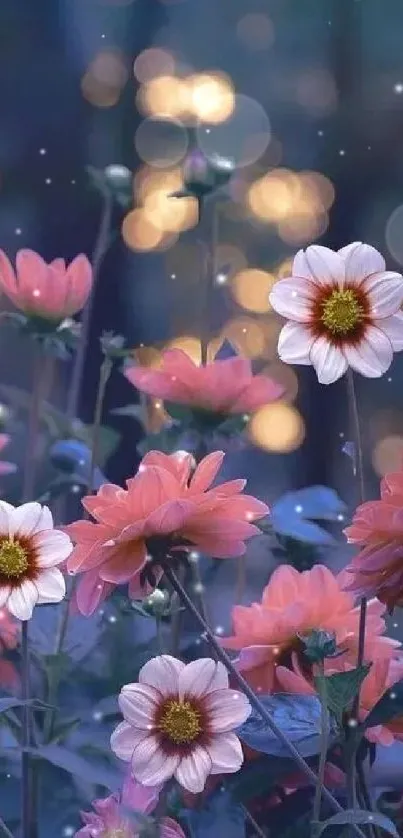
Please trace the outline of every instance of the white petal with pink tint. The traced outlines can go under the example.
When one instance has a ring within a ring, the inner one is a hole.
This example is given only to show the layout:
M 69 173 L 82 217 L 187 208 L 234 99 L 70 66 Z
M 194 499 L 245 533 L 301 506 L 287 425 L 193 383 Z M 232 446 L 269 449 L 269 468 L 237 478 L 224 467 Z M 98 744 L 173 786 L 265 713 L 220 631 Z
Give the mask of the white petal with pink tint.
M 178 689 L 178 682 L 180 673 L 185 669 L 185 664 L 170 655 L 162 655 L 148 661 L 142 668 L 139 673 L 139 683 L 146 684 L 156 689 L 163 695 L 167 695 L 176 693 Z
M 371 309 L 371 316 L 376 319 L 392 316 L 399 310 L 403 302 L 403 278 L 400 274 L 392 272 L 385 272 L 383 273 L 377 273 L 367 278 L 362 285 L 362 289 L 368 297 Z
M 188 756 L 182 758 L 175 772 L 175 777 L 180 785 L 192 793 L 196 794 L 203 791 L 207 778 L 211 772 L 212 761 L 206 749 L 200 746 L 196 746 Z
M 152 687 L 145 684 L 141 684 L 133 683 L 122 688 L 118 701 L 120 709 L 125 719 L 134 726 L 141 729 L 148 730 L 153 727 L 153 720 L 160 696 L 158 692 Z
M 131 725 L 126 722 L 122 722 L 117 727 L 112 734 L 110 741 L 111 748 L 118 758 L 124 761 L 130 761 L 132 757 L 135 748 L 145 737 L 147 735 L 145 731 L 136 731 Z
M 343 258 L 346 263 L 347 259 L 353 252 L 355 250 L 362 245 L 362 242 L 357 241 L 349 244 L 341 248 L 337 251 L 339 255 Z
M 11 536 L 18 534 L 29 537 L 35 530 L 42 516 L 42 508 L 40 504 L 36 502 L 29 502 L 15 508 L 14 509 L 11 514 L 10 527 L 9 531 Z
M 58 564 L 67 559 L 73 549 L 73 545 L 68 535 L 58 530 L 46 530 L 33 535 L 33 544 L 37 552 L 38 557 L 37 561 L 40 568 L 51 567 Z
M 287 363 L 302 365 L 311 365 L 310 352 L 315 339 L 307 327 L 297 323 L 289 322 L 282 329 L 279 336 L 278 347 L 278 353 L 281 360 Z
M 394 351 L 399 351 L 403 350 L 403 312 L 399 311 L 391 317 L 380 320 L 379 321 L 375 320 L 373 325 L 383 331 L 389 339 L 392 345 Z
M 4 606 L 6 603 L 11 592 L 11 586 L 9 585 L 3 585 L 5 586 L 0 586 L 0 607 Z
M 343 258 L 337 253 L 328 248 L 318 245 L 312 245 L 305 251 L 305 256 L 309 271 L 318 284 L 324 286 L 328 285 L 341 287 L 344 283 L 345 277 L 345 264 Z
M 373 326 L 368 326 L 365 331 L 365 335 L 363 339 L 359 344 L 352 346 L 347 344 L 343 349 L 346 358 L 350 366 L 365 377 L 376 378 L 381 376 L 389 367 L 393 358 L 393 351 L 391 342 L 385 334 L 379 329 Z
M 251 706 L 246 696 L 237 690 L 229 689 L 227 690 L 218 690 L 207 695 L 204 700 L 205 707 L 209 715 L 209 723 L 214 733 L 223 733 L 234 729 L 244 723 L 251 713 Z
M 323 337 L 319 337 L 315 341 L 312 347 L 310 355 L 311 361 L 316 370 L 319 382 L 323 384 L 331 384 L 340 378 L 347 370 L 347 362 L 341 350 L 329 342 L 327 338 Z
M 230 773 L 234 773 L 239 770 L 242 765 L 244 760 L 242 748 L 241 744 L 237 736 L 233 733 L 224 733 L 214 737 L 212 741 L 206 747 L 212 763 L 211 774 Z
M 222 663 L 217 663 L 211 659 L 207 658 L 196 660 L 186 665 L 179 677 L 178 690 L 181 700 L 186 696 L 200 697 L 214 690 L 224 690 L 228 688 L 228 674 Z
M 39 595 L 35 584 L 29 580 L 25 580 L 19 587 L 12 590 L 7 601 L 7 608 L 16 618 L 24 621 L 29 620 L 32 616 L 33 609 L 37 603 Z
M 11 516 L 14 510 L 14 507 L 6 502 L 1 500 L 0 503 L 0 533 L 5 535 L 9 535 Z
M 297 277 L 290 277 L 290 278 L 279 280 L 273 287 L 269 296 L 269 301 L 274 310 L 284 317 L 302 323 L 307 323 L 311 320 L 313 307 L 317 291 L 317 287 L 309 280 Z
M 295 256 L 293 262 L 292 273 L 294 277 L 304 278 L 312 280 L 314 279 L 312 273 L 309 268 L 304 250 L 300 249 Z
M 150 735 L 138 744 L 133 753 L 131 763 L 132 773 L 135 779 L 147 786 L 155 786 L 166 781 L 172 777 L 179 763 L 180 759 L 179 754 L 171 755 L 166 754 L 161 748 L 157 736 Z
M 360 284 L 365 278 L 377 273 L 385 271 L 385 261 L 381 254 L 373 247 L 369 245 L 357 242 L 343 249 L 344 253 L 338 252 L 342 256 L 345 262 L 346 270 L 346 282 L 351 283 Z
M 35 582 L 39 595 L 37 602 L 37 604 L 47 604 L 60 602 L 64 599 L 66 592 L 66 585 L 64 577 L 60 570 L 56 567 L 52 567 L 42 570 Z

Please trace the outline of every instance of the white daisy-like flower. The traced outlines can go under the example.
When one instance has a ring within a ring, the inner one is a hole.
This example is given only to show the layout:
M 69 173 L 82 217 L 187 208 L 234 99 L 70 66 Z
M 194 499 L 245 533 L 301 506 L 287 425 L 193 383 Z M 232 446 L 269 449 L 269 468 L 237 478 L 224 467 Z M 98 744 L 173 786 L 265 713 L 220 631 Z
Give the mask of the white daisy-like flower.
M 73 548 L 70 538 L 64 533 L 53 528 L 53 519 L 50 509 L 34 501 L 15 507 L 4 501 L 0 501 L 0 607 L 5 607 L 17 618 L 24 621 L 31 619 L 35 605 L 61 602 L 65 595 L 66 589 L 63 575 L 57 566 L 69 556 Z
M 139 672 L 139 682 L 123 686 L 119 699 L 119 705 L 125 720 L 116 728 L 111 738 L 111 747 L 119 758 L 130 763 L 133 778 L 145 786 L 157 786 L 174 776 L 181 786 L 193 793 L 202 792 L 209 774 L 233 773 L 239 770 L 243 762 L 243 754 L 240 741 L 233 731 L 247 719 L 252 711 L 248 700 L 241 692 L 229 688 L 228 674 L 224 666 L 207 657 L 186 664 L 166 654 L 151 659 Z
M 297 253 L 293 265 L 292 276 L 275 283 L 269 298 L 273 309 L 289 321 L 283 328 L 279 337 L 278 350 L 281 360 L 291 364 L 314 365 L 320 384 L 330 384 L 340 378 L 350 367 L 366 377 L 375 378 L 385 373 L 391 364 L 394 352 L 403 350 L 403 313 L 399 310 L 403 303 L 403 278 L 401 274 L 385 270 L 385 260 L 374 247 L 360 242 L 355 242 L 336 252 L 322 246 L 315 245 Z

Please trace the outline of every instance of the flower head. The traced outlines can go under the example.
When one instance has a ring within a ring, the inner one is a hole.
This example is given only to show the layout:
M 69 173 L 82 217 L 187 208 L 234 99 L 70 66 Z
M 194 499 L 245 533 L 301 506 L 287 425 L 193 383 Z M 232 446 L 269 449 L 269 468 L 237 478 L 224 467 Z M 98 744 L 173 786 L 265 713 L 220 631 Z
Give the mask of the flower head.
M 73 573 L 86 572 L 77 589 L 77 604 L 82 613 L 90 615 L 115 585 L 129 583 L 129 595 L 134 598 L 147 592 L 142 583 L 142 574 L 157 542 L 168 554 L 170 549 L 188 545 L 219 558 L 239 556 L 245 552 L 245 540 L 258 533 L 258 528 L 251 522 L 269 512 L 267 506 L 253 497 L 241 493 L 246 481 L 234 480 L 210 488 L 224 458 L 223 452 L 216 452 L 204 458 L 192 474 L 193 459 L 191 455 L 166 455 L 159 452 L 149 452 L 144 458 L 135 477 L 127 481 L 126 490 L 111 484 L 102 485 L 97 494 L 83 499 L 83 505 L 96 521 L 78 521 L 65 528 L 77 544 L 68 562 L 68 570 Z
M 369 245 L 355 242 L 336 252 L 318 245 L 299 251 L 294 259 L 292 276 L 276 283 L 270 294 L 270 302 L 274 309 L 289 321 L 280 332 L 278 350 L 281 360 L 292 364 L 313 365 L 321 383 L 329 384 L 340 378 L 349 366 L 366 377 L 379 377 L 390 367 L 394 352 L 403 349 L 403 314 L 400 310 L 403 300 L 403 278 L 399 273 L 385 271 L 385 261 L 379 252 Z
M 92 268 L 86 256 L 79 254 L 67 268 L 64 259 L 57 259 L 48 264 L 36 252 L 29 250 L 22 250 L 17 253 L 15 272 L 6 254 L 0 250 L 0 288 L 8 297 L 27 317 L 49 322 L 56 325 L 82 309 L 89 295 L 92 284 Z
M 135 365 L 127 367 L 125 371 L 126 378 L 141 391 L 158 398 L 221 414 L 240 414 L 253 412 L 263 405 L 280 397 L 283 392 L 283 387 L 264 375 L 252 375 L 250 361 L 237 357 L 221 360 L 215 360 L 203 366 L 196 365 L 186 353 L 179 349 L 167 350 L 163 355 L 161 369 L 155 370 Z
M 376 595 L 392 611 L 396 605 L 403 605 L 403 471 L 387 474 L 381 482 L 381 500 L 366 502 L 357 508 L 352 523 L 344 531 L 350 543 L 359 545 L 361 549 L 353 559 L 347 569 L 348 575 L 346 589 L 364 597 Z
M 192 793 L 202 792 L 209 774 L 235 773 L 241 767 L 243 760 L 242 746 L 233 731 L 247 719 L 251 711 L 247 698 L 241 693 L 228 687 L 228 675 L 224 666 L 208 658 L 196 660 L 187 665 L 167 654 L 152 659 L 140 670 L 139 682 L 123 686 L 118 703 L 125 719 L 112 734 L 111 747 L 119 758 L 130 763 L 133 777 L 146 786 L 154 786 L 175 777 L 179 784 Z
M 304 653 L 304 644 L 300 637 L 319 629 L 334 635 L 337 647 L 346 653 L 330 662 L 337 669 L 347 657 L 356 660 L 359 622 L 359 608 L 354 606 L 354 598 L 341 589 L 345 576 L 338 578 L 325 566 L 316 565 L 311 570 L 300 572 L 289 566 L 283 565 L 275 570 L 268 584 L 264 590 L 261 603 L 254 603 L 250 606 L 235 606 L 232 611 L 234 636 L 219 639 L 225 648 L 239 650 L 238 667 L 247 679 L 258 691 L 269 692 L 276 688 L 278 666 L 291 666 L 298 660 L 304 672 L 311 669 Z M 385 626 L 382 616 L 385 609 L 376 599 L 368 602 L 365 658 L 372 660 L 375 654 L 380 657 L 391 657 L 398 643 L 382 636 Z
M 4 501 L 0 501 L 0 607 L 4 606 L 13 615 L 22 621 L 30 619 L 35 605 L 60 602 L 65 594 L 65 584 L 63 575 L 57 566 L 68 557 L 72 549 L 71 541 L 66 534 L 54 529 L 52 515 L 49 509 L 35 502 L 25 504 L 16 508 Z

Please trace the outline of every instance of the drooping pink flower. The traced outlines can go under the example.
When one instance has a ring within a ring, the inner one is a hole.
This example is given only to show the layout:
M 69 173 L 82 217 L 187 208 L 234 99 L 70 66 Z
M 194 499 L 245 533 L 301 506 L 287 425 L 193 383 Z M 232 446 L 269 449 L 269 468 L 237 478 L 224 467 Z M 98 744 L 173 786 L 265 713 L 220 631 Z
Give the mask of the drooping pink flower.
M 359 545 L 361 549 L 354 557 L 346 570 L 349 575 L 346 589 L 365 597 L 376 595 L 387 607 L 389 611 L 393 611 L 394 607 L 403 604 L 403 471 L 385 475 L 381 483 L 381 499 L 364 503 L 357 508 L 351 525 L 344 530 L 349 543 Z
M 0 288 L 18 309 L 22 310 L 28 317 L 36 317 L 57 324 L 81 310 L 87 301 L 92 285 L 92 269 L 88 258 L 82 254 L 76 257 L 67 268 L 64 259 L 56 259 L 48 265 L 35 251 L 24 249 L 17 252 L 15 272 L 5 252 L 0 251 Z
M 16 464 L 0 460 L 0 476 L 7 475 L 15 472 L 17 468 Z M 10 436 L 4 433 L 0 433 L 0 452 L 7 446 L 10 440 Z
M 293 660 L 300 657 L 304 647 L 299 637 L 309 634 L 313 630 L 324 630 L 335 634 L 337 644 L 346 654 L 331 661 L 336 669 L 346 657 L 356 660 L 360 609 L 354 605 L 354 598 L 341 589 L 345 576 L 336 577 L 326 566 L 318 565 L 307 571 L 300 572 L 288 565 L 282 565 L 275 570 L 263 592 L 262 601 L 248 606 L 237 605 L 232 609 L 233 635 L 227 638 L 220 638 L 220 643 L 227 649 L 239 650 L 238 668 L 251 685 L 259 691 L 270 692 L 276 689 L 278 665 L 292 665 Z M 388 658 L 395 654 L 395 650 L 400 644 L 383 635 L 385 624 L 382 616 L 386 608 L 375 598 L 368 603 L 365 660 L 373 660 L 374 656 Z
M 276 283 L 271 291 L 270 300 L 272 307 L 289 321 L 283 328 L 279 336 L 278 351 L 282 361 L 292 364 L 313 365 L 320 383 L 329 384 L 340 378 L 350 367 L 366 377 L 379 377 L 390 367 L 394 352 L 403 350 L 403 314 L 400 310 L 403 302 L 403 277 L 399 273 L 386 271 L 385 260 L 375 248 L 360 242 L 355 242 L 336 252 L 319 245 L 309 246 L 305 252 L 300 250 L 294 259 L 292 276 Z
M 76 544 L 67 564 L 69 572 L 85 574 L 77 589 L 77 602 L 81 613 L 90 615 L 115 585 L 129 583 L 129 595 L 133 598 L 144 593 L 140 577 L 148 559 L 149 540 L 156 536 L 167 541 L 167 549 L 173 540 L 176 546 L 189 543 L 195 548 L 219 558 L 239 556 L 245 552 L 245 540 L 260 532 L 252 522 L 268 513 L 268 506 L 253 497 L 241 493 L 245 485 L 245 480 L 233 480 L 210 488 L 224 459 L 223 452 L 215 452 L 204 458 L 192 474 L 193 458 L 187 454 L 166 455 L 159 452 L 150 452 L 144 458 L 135 477 L 127 481 L 127 490 L 112 484 L 104 484 L 96 495 L 83 498 L 83 505 L 96 521 L 78 521 L 65 528 Z
M 69 537 L 64 533 L 53 528 L 53 519 L 49 508 L 34 502 L 24 504 L 16 508 L 4 501 L 0 501 L 0 607 L 4 607 L 19 620 L 30 620 L 35 605 L 60 602 L 65 594 L 65 583 L 63 575 L 57 566 L 70 554 L 72 547 Z
M 174 349 L 163 352 L 161 369 L 157 370 L 135 365 L 126 368 L 125 376 L 136 388 L 152 396 L 165 400 L 221 414 L 240 414 L 253 412 L 263 405 L 278 399 L 285 390 L 282 386 L 264 375 L 253 375 L 249 360 L 237 357 L 224 360 L 215 360 L 203 366 L 195 364 L 185 352 L 179 349 Z
M 141 823 L 137 826 L 135 819 L 124 814 L 129 810 L 147 815 L 153 811 L 158 801 L 159 795 L 161 789 L 147 788 L 129 778 L 125 783 L 121 795 L 115 794 L 103 799 L 93 800 L 93 812 L 81 812 L 81 817 L 85 825 L 75 833 L 75 838 L 122 838 L 137 838 L 140 832 Z M 160 838 L 185 838 L 183 831 L 178 823 L 169 818 L 163 818 L 160 825 Z
M 140 670 L 139 682 L 123 686 L 118 703 L 125 719 L 112 734 L 111 747 L 119 758 L 130 763 L 133 777 L 146 786 L 154 786 L 175 777 L 179 784 L 192 793 L 202 792 L 209 775 L 237 772 L 243 763 L 242 747 L 238 738 L 233 731 L 247 719 L 252 710 L 247 699 L 242 693 L 229 688 L 228 675 L 224 665 L 207 658 L 194 661 L 186 665 L 167 654 L 152 659 Z

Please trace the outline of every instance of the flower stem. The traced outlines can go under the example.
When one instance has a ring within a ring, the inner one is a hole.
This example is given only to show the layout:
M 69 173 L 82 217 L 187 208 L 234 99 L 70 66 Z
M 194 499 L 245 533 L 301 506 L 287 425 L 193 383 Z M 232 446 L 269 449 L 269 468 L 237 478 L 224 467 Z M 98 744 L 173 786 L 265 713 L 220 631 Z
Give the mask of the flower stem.
M 40 348 L 35 348 L 32 390 L 32 395 L 28 420 L 27 438 L 24 467 L 23 472 L 22 499 L 22 503 L 29 501 L 34 495 L 36 464 L 37 436 L 38 436 L 40 421 L 40 412 L 43 390 L 51 368 L 49 365 L 49 359 L 45 358 Z
M 208 361 L 208 350 L 210 338 L 210 312 L 216 276 L 217 249 L 219 236 L 219 207 L 216 201 L 213 206 L 211 217 L 211 226 L 210 243 L 206 250 L 205 265 L 205 271 L 202 271 L 201 284 L 202 295 L 201 304 L 201 327 L 200 331 L 201 353 L 201 363 L 204 367 Z
M 312 836 L 316 834 L 317 828 L 320 821 L 321 804 L 323 791 L 328 745 L 329 713 L 327 703 L 327 693 L 324 666 L 324 661 L 319 662 L 319 676 L 317 680 L 318 691 L 321 707 L 321 719 L 320 750 L 318 776 L 315 792 L 312 817 Z
M 249 811 L 243 804 L 240 804 L 240 807 L 243 812 L 246 820 L 250 825 L 254 831 L 255 835 L 256 835 L 260 838 L 267 838 L 266 833 L 262 830 Z
M 31 790 L 31 761 L 28 749 L 31 745 L 30 714 L 30 708 L 28 702 L 30 698 L 29 657 L 28 628 L 28 621 L 23 621 L 21 639 L 22 693 L 23 704 L 22 715 L 22 783 L 21 791 L 22 791 L 21 809 L 22 815 L 22 838 L 32 838 L 36 830 L 31 818 L 32 809 Z
M 214 651 L 218 660 L 222 662 L 233 679 L 248 698 L 253 708 L 281 742 L 312 784 L 316 785 L 318 780 L 317 776 L 302 756 L 298 750 L 274 721 L 268 711 L 243 677 L 236 669 L 228 655 L 218 642 L 179 580 L 175 572 L 167 562 L 164 566 L 164 574 L 178 595 L 183 604 L 195 618 Z M 336 812 L 342 812 L 343 808 L 325 786 L 323 788 L 323 796 Z M 354 832 L 363 838 L 363 832 L 354 824 Z
M 12 833 L 8 828 L 0 816 L 0 833 L 4 833 L 2 834 L 7 838 L 14 838 L 13 834 Z

